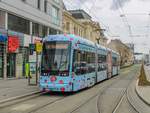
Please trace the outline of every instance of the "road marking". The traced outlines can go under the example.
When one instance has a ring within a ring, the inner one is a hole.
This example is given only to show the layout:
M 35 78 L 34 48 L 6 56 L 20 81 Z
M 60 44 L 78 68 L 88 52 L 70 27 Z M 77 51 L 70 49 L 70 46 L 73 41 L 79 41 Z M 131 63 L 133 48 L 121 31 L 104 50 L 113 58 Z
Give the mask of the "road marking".
M 32 104 L 23 104 L 21 105 L 20 105 L 16 107 L 12 108 L 12 110 L 19 111 L 25 111 L 35 106 L 35 104 L 30 105 Z

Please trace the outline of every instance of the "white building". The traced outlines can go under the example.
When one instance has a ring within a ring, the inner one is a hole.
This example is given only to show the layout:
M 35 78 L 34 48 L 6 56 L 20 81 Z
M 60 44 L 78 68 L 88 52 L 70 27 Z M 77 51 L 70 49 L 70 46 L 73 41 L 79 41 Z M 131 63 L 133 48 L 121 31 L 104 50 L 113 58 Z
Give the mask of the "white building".
M 62 15 L 63 1 L 61 0 L 0 0 L 0 34 L 3 35 L 7 36 L 7 41 L 5 42 L 0 42 L 0 46 L 1 50 L 0 51 L 0 78 L 17 77 L 19 77 L 23 76 L 24 70 L 24 65 L 29 59 L 29 43 L 35 43 L 40 40 L 41 40 L 41 38 L 49 34 L 57 34 L 62 32 Z M 19 39 L 19 46 L 16 52 L 15 50 L 14 50 L 10 52 L 8 47 L 9 43 L 9 39 L 13 38 L 14 41 L 14 37 Z

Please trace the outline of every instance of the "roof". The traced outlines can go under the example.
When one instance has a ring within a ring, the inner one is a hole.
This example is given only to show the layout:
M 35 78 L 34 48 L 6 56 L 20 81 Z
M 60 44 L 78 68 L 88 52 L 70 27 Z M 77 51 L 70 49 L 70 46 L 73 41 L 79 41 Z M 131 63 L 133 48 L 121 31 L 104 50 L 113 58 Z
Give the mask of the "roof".
M 86 12 L 84 10 L 80 9 L 78 10 L 68 10 L 72 15 L 74 18 L 79 19 L 90 19 L 90 21 L 92 17 Z

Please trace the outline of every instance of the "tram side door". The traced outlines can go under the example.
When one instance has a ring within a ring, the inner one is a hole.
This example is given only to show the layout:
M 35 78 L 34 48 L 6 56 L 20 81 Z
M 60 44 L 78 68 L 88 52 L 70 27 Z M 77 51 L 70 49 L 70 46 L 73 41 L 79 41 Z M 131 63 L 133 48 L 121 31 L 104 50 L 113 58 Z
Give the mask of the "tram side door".
M 112 76 L 112 55 L 111 51 L 109 51 L 107 57 L 107 64 L 108 64 L 107 68 L 108 72 L 107 70 L 108 74 L 107 72 L 108 78 L 111 78 Z

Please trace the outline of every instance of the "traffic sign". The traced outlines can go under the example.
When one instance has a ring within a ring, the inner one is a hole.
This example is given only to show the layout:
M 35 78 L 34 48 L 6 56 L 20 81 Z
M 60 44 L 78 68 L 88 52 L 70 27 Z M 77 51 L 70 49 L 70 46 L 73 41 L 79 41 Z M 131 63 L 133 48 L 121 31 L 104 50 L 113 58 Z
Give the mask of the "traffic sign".
M 42 51 L 42 43 L 38 43 L 40 42 L 36 43 L 36 51 L 37 53 L 41 53 Z

